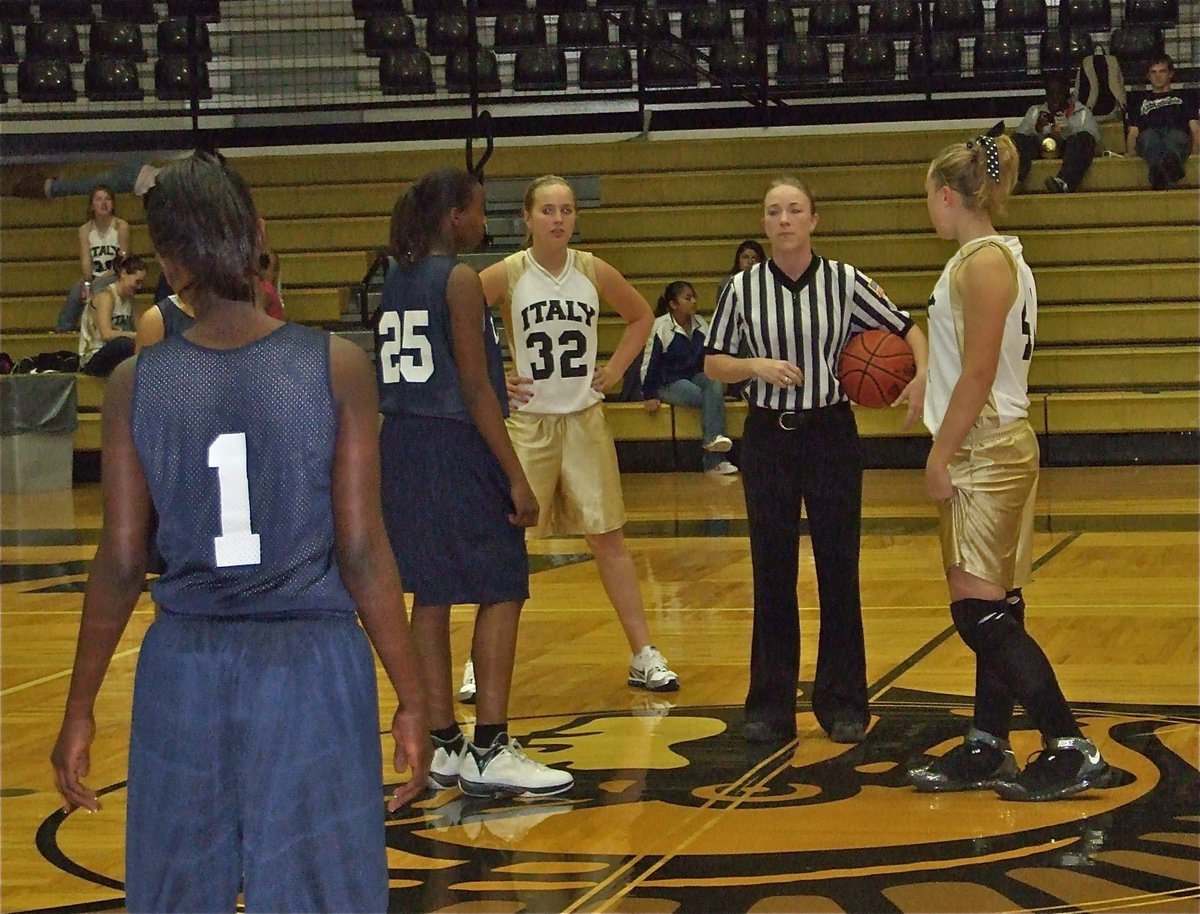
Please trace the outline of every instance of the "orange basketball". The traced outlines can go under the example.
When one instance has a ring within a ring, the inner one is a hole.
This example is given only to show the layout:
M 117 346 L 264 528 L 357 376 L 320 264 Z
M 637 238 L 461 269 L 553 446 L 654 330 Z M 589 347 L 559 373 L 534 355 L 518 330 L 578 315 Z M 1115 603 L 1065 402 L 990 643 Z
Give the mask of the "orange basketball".
M 878 329 L 871 329 L 851 337 L 842 352 L 839 364 L 839 380 L 848 397 L 855 403 L 872 408 L 880 408 L 892 405 L 915 375 L 916 367 L 911 347 L 903 337 L 889 331 Z

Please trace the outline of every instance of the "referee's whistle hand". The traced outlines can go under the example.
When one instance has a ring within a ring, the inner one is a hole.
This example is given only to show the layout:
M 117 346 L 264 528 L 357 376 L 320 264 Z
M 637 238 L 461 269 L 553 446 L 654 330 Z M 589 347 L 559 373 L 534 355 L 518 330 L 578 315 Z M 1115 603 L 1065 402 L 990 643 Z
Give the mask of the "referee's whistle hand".
M 755 367 L 755 375 L 767 383 L 776 386 L 786 387 L 800 384 L 803 380 L 803 371 L 795 364 L 784 360 L 760 359 Z

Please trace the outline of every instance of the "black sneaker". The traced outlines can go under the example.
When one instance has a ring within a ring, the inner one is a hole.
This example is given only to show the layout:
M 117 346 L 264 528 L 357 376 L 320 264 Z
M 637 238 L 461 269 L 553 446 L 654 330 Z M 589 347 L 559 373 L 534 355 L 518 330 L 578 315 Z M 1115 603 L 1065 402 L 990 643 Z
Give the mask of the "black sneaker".
M 1012 749 L 993 746 L 985 742 L 974 740 L 965 740 L 942 757 L 933 760 L 921 767 L 910 769 L 908 773 L 910 782 L 919 792 L 949 792 L 994 789 L 1001 783 L 1019 774 Z
M 1113 771 L 1102 758 L 1092 741 L 1079 737 L 1054 739 L 1043 749 L 1033 755 L 1023 771 L 996 784 L 994 789 L 1004 799 L 1023 801 L 1049 801 L 1067 798 L 1091 788 L 1108 786 L 1113 778 Z

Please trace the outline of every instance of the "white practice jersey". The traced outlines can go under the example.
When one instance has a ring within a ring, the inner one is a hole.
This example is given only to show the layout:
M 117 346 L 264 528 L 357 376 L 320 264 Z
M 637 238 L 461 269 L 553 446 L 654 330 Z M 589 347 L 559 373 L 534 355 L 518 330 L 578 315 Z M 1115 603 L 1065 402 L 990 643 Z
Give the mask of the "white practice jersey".
M 599 295 L 596 287 L 593 254 L 568 249 L 566 263 L 560 275 L 553 276 L 536 262 L 527 249 L 506 257 L 509 298 L 504 320 L 517 375 L 533 378 L 533 398 L 517 409 L 521 412 L 539 414 L 566 414 L 580 411 L 603 399 L 603 394 L 591 388 L 597 355 L 597 327 L 600 309 Z
M 935 438 L 943 420 L 953 391 L 961 375 L 963 346 L 963 303 L 954 290 L 955 274 L 966 259 L 987 246 L 1003 251 L 1009 261 L 1016 281 L 1016 295 L 1007 315 L 995 379 L 980 418 L 1003 424 L 1029 415 L 1028 375 L 1037 327 L 1037 293 L 1033 274 L 1023 258 L 1021 243 L 1017 237 L 993 235 L 974 240 L 965 245 L 950 259 L 937 282 L 929 300 L 928 317 L 930 358 L 923 420 Z

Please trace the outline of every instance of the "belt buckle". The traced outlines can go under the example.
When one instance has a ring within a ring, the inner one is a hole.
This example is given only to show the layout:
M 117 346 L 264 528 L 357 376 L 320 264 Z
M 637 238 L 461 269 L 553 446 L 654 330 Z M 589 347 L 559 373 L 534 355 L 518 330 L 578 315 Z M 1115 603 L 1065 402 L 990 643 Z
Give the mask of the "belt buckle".
M 778 416 L 778 424 L 780 428 L 786 431 L 795 431 L 799 426 L 799 417 L 797 411 L 783 411 Z

